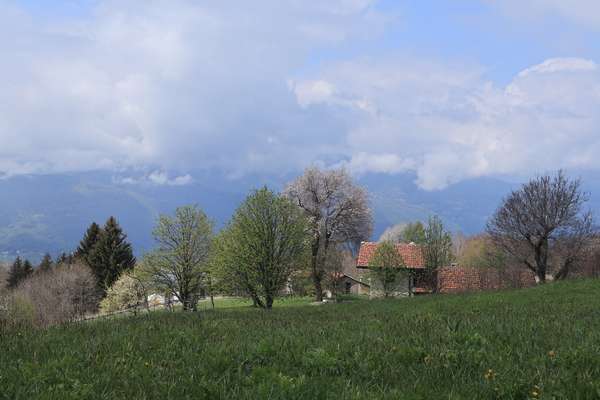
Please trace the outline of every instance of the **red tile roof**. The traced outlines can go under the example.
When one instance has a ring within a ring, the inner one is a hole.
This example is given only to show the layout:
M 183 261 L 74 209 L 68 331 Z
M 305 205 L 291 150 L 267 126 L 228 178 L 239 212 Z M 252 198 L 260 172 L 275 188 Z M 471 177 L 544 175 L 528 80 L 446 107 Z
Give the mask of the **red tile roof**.
M 412 268 L 424 268 L 424 259 L 422 250 L 420 246 L 410 243 L 412 244 L 395 244 L 397 250 L 402 257 L 407 267 Z M 362 268 L 368 267 L 371 258 L 375 252 L 378 244 L 374 242 L 362 242 L 361 245 L 357 261 L 357 267 Z

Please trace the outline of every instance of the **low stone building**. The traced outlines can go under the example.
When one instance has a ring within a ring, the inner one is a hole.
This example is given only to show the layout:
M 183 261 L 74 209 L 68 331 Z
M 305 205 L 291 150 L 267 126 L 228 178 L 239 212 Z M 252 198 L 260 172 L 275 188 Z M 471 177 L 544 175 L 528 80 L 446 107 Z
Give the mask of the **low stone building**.
M 412 281 L 407 281 L 400 285 L 398 294 L 409 294 L 409 287 L 412 294 L 425 294 L 433 292 L 432 288 L 435 283 L 438 293 L 455 293 L 473 291 L 528 287 L 535 285 L 535 277 L 532 272 L 519 267 L 509 268 L 477 268 L 454 265 L 440 268 L 437 274 L 437 282 L 431 282 L 427 279 L 422 248 L 412 242 L 411 244 L 396 244 L 396 249 L 403 259 L 406 267 L 412 270 Z M 357 268 L 368 270 L 370 260 L 377 248 L 378 243 L 370 242 L 362 242 L 357 260 Z M 376 285 L 370 284 L 370 290 L 376 290 Z
M 345 273 L 341 275 L 341 276 L 338 282 L 338 285 L 342 293 L 347 294 L 364 295 L 368 295 L 371 289 L 371 285 L 368 279 L 361 276 L 355 277 Z

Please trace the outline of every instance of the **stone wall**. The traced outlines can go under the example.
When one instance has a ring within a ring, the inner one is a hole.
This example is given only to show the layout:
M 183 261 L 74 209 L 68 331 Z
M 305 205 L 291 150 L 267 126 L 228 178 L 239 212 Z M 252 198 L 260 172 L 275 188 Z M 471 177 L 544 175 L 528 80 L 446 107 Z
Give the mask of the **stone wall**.
M 505 268 L 501 269 L 489 268 L 474 268 L 456 266 L 443 268 L 438 271 L 438 289 L 440 293 L 453 293 L 475 291 L 504 289 L 530 287 L 535 285 L 535 278 L 533 273 L 522 268 Z

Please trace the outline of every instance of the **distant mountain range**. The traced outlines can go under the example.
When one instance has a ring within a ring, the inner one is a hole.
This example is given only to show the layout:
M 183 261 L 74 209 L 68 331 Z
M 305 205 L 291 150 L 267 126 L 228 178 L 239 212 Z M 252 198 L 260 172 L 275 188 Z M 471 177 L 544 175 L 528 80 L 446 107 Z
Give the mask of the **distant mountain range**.
M 153 246 L 151 232 L 157 216 L 163 213 L 171 213 L 178 206 L 197 203 L 214 221 L 219 230 L 228 220 L 235 209 L 251 189 L 266 185 L 277 190 L 294 177 L 251 177 L 233 180 L 218 174 L 194 175 L 194 183 L 183 186 L 120 183 L 107 173 L 79 173 L 75 174 L 22 176 L 0 180 L 0 258 L 8 260 L 19 254 L 37 260 L 46 250 L 53 255 L 74 249 L 88 225 L 93 221 L 103 223 L 111 214 L 118 218 L 139 256 Z M 473 234 L 483 230 L 486 222 L 501 200 L 516 184 L 493 178 L 480 178 L 456 184 L 443 190 L 430 192 L 419 189 L 414 183 L 415 177 L 409 174 L 399 175 L 370 174 L 358 177 L 358 182 L 369 190 L 375 217 L 374 240 L 388 227 L 398 223 L 425 219 L 432 214 L 440 215 L 450 230 Z M 600 176 L 588 175 L 584 180 L 586 189 L 592 193 L 590 207 L 600 212 Z

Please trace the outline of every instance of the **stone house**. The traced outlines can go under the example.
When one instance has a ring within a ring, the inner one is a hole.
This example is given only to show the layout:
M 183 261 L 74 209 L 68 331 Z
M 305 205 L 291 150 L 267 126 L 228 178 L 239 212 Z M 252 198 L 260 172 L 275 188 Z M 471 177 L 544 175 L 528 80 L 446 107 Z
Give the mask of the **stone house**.
M 431 293 L 434 283 L 440 293 L 447 293 L 527 287 L 535 285 L 535 278 L 532 272 L 518 267 L 498 269 L 492 268 L 478 268 L 459 266 L 455 264 L 438 269 L 437 282 L 430 282 L 426 277 L 425 263 L 421 246 L 411 243 L 409 244 L 396 244 L 396 249 L 404 261 L 406 268 L 412 269 L 411 277 L 399 285 L 397 295 L 408 295 L 409 291 L 416 295 Z M 370 260 L 378 246 L 376 242 L 362 242 L 356 264 L 357 269 L 368 271 Z M 370 287 L 372 293 L 377 290 L 376 285 L 371 282 Z M 371 297 L 378 294 L 370 293 Z

